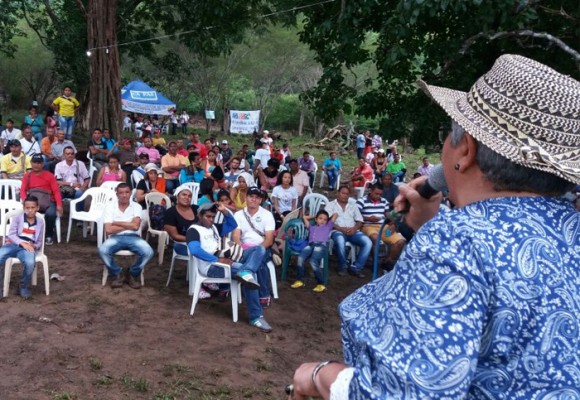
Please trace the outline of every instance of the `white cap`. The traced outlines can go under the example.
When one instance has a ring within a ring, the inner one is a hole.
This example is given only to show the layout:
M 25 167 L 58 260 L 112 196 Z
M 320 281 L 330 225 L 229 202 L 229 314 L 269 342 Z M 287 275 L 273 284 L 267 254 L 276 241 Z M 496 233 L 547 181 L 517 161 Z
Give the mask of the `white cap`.
M 263 133 L 268 134 L 269 134 L 269 131 L 267 130 L 263 130 Z
M 222 140 L 221 144 L 228 144 L 228 141 L 226 140 Z

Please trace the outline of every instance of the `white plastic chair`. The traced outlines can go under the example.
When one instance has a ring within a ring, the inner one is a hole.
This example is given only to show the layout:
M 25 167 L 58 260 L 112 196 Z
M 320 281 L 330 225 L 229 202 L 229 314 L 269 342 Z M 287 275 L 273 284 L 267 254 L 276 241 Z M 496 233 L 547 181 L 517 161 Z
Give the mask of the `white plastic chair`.
M 112 190 L 114 192 L 115 192 L 118 185 L 125 182 L 119 181 L 105 181 L 107 182 L 103 182 L 100 186 L 100 188 Z
M 185 187 L 189 189 L 192 193 L 192 198 L 191 203 L 192 205 L 196 205 L 198 200 L 199 186 L 200 184 L 196 182 L 189 182 L 181 184 L 178 188 L 174 189 L 177 191 L 180 188 Z
M 311 216 L 315 216 L 322 207 L 329 203 L 328 197 L 320 194 L 312 193 L 306 195 L 303 200 L 302 204 L 303 210 L 307 211 L 305 215 Z
M 36 252 L 35 259 L 36 263 L 41 263 L 43 267 L 45 286 L 45 294 L 49 296 L 50 290 L 49 268 L 47 256 L 44 253 L 45 228 L 43 228 L 40 236 L 41 244 L 40 250 Z M 11 257 L 6 261 L 4 275 L 4 285 L 3 289 L 5 298 L 9 293 L 9 288 L 12 266 L 16 264 L 20 264 L 20 260 L 15 257 Z M 12 218 L 22 213 L 22 210 L 13 210 L 6 215 L 3 224 L 2 222 L 3 228 L 4 242 L 10 226 L 10 222 Z M 32 275 L 32 285 L 37 286 L 37 270 L 36 266 Z M 43 216 L 41 214 L 37 214 L 37 218 L 44 220 Z
M 139 171 L 136 169 L 131 173 L 131 177 L 132 187 L 135 188 L 136 188 L 139 182 L 143 179 L 144 179 L 144 175 Z
M 131 251 L 127 250 L 121 250 L 116 252 L 114 255 L 117 256 L 122 256 L 126 257 L 135 255 L 136 254 Z M 106 266 L 106 265 L 103 266 L 102 281 L 102 286 L 105 286 L 108 278 L 108 270 Z M 144 286 L 144 269 L 146 268 L 143 268 L 140 275 L 141 286 Z M 141 237 L 141 229 L 142 225 L 141 225 L 138 231 L 139 237 Z
M 72 220 L 83 221 L 83 237 L 87 238 L 87 226 L 86 222 L 96 223 L 97 227 L 97 238 L 98 246 L 102 245 L 103 237 L 103 214 L 106 206 L 112 203 L 116 197 L 115 192 L 109 189 L 105 189 L 98 187 L 93 187 L 86 190 L 80 198 L 71 200 L 70 205 L 68 230 L 67 235 L 67 244 L 69 241 L 72 228 Z M 91 199 L 90 207 L 88 211 L 76 211 L 76 204 L 84 200 L 90 195 Z
M 170 268 L 166 284 L 166 287 L 168 287 L 170 283 L 171 279 L 174 269 L 174 265 L 176 260 L 181 260 L 189 262 L 189 256 L 179 255 L 181 254 L 176 253 L 175 249 L 174 248 L 170 265 Z M 188 245 L 184 242 L 174 242 L 174 247 L 176 243 L 177 244 L 183 245 L 187 246 Z M 189 268 L 187 268 L 187 273 L 186 280 L 190 281 L 189 280 Z
M 0 179 L 0 192 L 1 200 L 8 200 L 19 201 L 20 199 L 21 180 L 11 179 Z
M 363 197 L 365 192 L 370 184 L 372 184 L 377 180 L 370 180 L 372 181 L 366 180 L 363 186 L 361 187 L 357 187 L 353 188 L 355 189 L 356 198 L 359 199 Z
M 171 208 L 171 202 L 170 198 L 166 194 L 158 192 L 152 192 L 145 195 L 146 210 L 145 217 L 147 221 L 147 225 L 148 227 L 146 236 L 146 240 L 149 241 L 149 235 L 156 236 L 158 237 L 157 254 L 158 252 L 158 263 L 160 266 L 163 262 L 165 248 L 168 242 L 168 233 L 164 230 L 152 229 L 149 219 L 150 212 L 149 208 L 151 204 L 161 205 L 165 205 L 166 209 Z
M 5 236 L 5 230 L 4 226 L 7 220 L 7 216 L 11 211 L 18 210 L 22 210 L 23 206 L 21 202 L 16 200 L 0 200 L 0 235 Z
M 274 298 L 277 299 L 279 298 L 278 294 L 277 279 L 275 267 L 275 265 L 273 261 L 268 261 L 267 266 L 269 270 L 271 280 L 272 292 Z M 241 300 L 241 295 L 240 298 Z
M 198 259 L 190 254 L 188 264 L 190 283 L 190 292 L 193 292 L 192 304 L 190 311 L 190 315 L 193 316 L 196 305 L 199 299 L 199 293 L 203 283 L 215 283 L 219 284 L 224 283 L 230 285 L 231 290 L 230 290 L 232 306 L 232 316 L 233 322 L 238 322 L 238 305 L 240 297 L 240 284 L 231 278 L 231 269 L 228 265 L 220 263 L 212 263 L 212 265 L 223 268 L 225 272 L 225 278 L 213 278 L 202 275 L 199 271 L 199 267 L 200 263 Z
M 323 188 L 325 179 L 327 179 L 327 175 L 325 170 L 324 170 L 322 172 L 321 170 L 320 183 L 319 187 L 322 189 Z M 336 180 L 335 187 L 332 189 L 338 190 L 340 186 L 341 178 L 341 174 L 339 173 Z

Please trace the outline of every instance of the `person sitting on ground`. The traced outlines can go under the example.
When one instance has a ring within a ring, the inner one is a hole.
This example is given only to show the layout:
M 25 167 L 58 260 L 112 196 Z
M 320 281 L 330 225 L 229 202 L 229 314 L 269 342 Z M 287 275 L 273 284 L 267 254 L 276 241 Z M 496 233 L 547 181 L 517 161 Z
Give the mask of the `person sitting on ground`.
M 303 216 L 304 223 L 309 230 L 308 243 L 300 253 L 297 262 L 297 269 L 296 280 L 290 287 L 294 289 L 305 287 L 304 278 L 305 269 L 304 266 L 309 259 L 317 284 L 313 289 L 314 292 L 319 293 L 326 291 L 325 283 L 322 272 L 324 259 L 328 253 L 328 242 L 335 222 L 339 215 L 335 213 L 330 219 L 328 213 L 323 210 L 319 210 L 316 216 Z M 309 223 L 314 219 L 315 224 Z
M 59 186 L 63 198 L 76 199 L 82 196 L 89 186 L 90 182 L 90 177 L 85 164 L 75 159 L 75 152 L 73 148 L 69 146 L 63 150 L 64 160 L 55 165 L 55 177 Z M 84 206 L 83 202 L 79 202 L 76 205 L 76 211 L 84 211 Z
M 261 167 L 258 167 L 258 178 L 260 183 L 261 189 L 266 192 L 271 192 L 276 185 L 279 172 L 279 161 L 275 159 L 269 159 L 266 168 L 262 169 Z
M 58 129 L 56 133 L 56 140 L 52 143 L 51 148 L 52 161 L 49 164 L 49 171 L 54 172 L 55 165 L 60 161 L 64 160 L 63 152 L 65 147 L 72 147 L 77 154 L 77 150 L 71 140 L 65 139 L 65 133 L 63 129 Z
M 368 195 L 358 200 L 357 203 L 358 208 L 363 218 L 363 223 L 362 232 L 370 238 L 373 244 L 376 244 L 380 228 L 385 220 L 388 219 L 389 208 L 389 204 L 385 199 L 381 197 L 383 192 L 381 184 L 375 183 L 369 189 Z M 406 242 L 402 235 L 396 231 L 394 221 L 389 221 L 382 233 L 381 239 L 388 247 L 388 254 L 382 265 L 386 271 L 392 270 L 402 251 Z
M 126 182 L 127 178 L 126 173 L 120 168 L 118 156 L 114 155 L 108 156 L 108 161 L 107 165 L 100 169 L 97 178 L 96 185 L 100 187 L 103 182 Z
M 298 159 L 299 168 L 303 171 L 306 172 L 309 177 L 309 186 L 313 188 L 315 175 L 316 168 L 316 164 L 313 158 L 308 151 L 305 151 L 302 157 Z
M 138 148 L 136 152 L 136 153 L 139 157 L 140 154 L 147 153 L 149 157 L 149 161 L 152 163 L 158 164 L 160 162 L 161 156 L 159 152 L 153 145 L 152 141 L 150 137 L 144 137 L 143 140 L 143 146 Z
M 382 179 L 382 175 L 385 173 L 388 163 L 384 149 L 378 149 L 378 150 L 370 165 L 374 172 L 375 177 L 378 182 Z
M 93 166 L 98 170 L 105 166 L 107 162 L 107 158 L 109 151 L 106 147 L 105 143 L 102 139 L 102 133 L 101 129 L 94 129 L 90 140 L 89 140 L 87 145 L 89 154 L 93 160 Z M 57 140 L 60 134 L 57 131 Z
M 20 141 L 22 148 L 23 153 L 28 156 L 32 156 L 34 154 L 41 153 L 40 145 L 33 135 L 33 131 L 30 125 L 24 125 L 22 131 L 22 138 Z M 40 134 L 41 138 L 42 140 L 42 134 Z
M 327 177 L 329 190 L 334 191 L 337 185 L 337 180 L 342 171 L 342 164 L 340 160 L 336 156 L 336 152 L 332 151 L 329 155 L 329 158 L 326 159 L 323 164 L 323 170 Z
M 422 158 L 422 165 L 418 167 L 418 171 L 417 172 L 422 176 L 429 176 L 431 173 L 434 166 L 429 162 L 429 158 L 426 156 Z
M 233 186 L 230 191 L 230 197 L 234 204 L 236 208 L 236 210 L 240 210 L 246 207 L 247 204 L 246 201 L 247 192 L 249 187 L 250 186 L 248 182 L 254 182 L 251 174 L 247 173 L 243 173 L 238 176 L 237 181 Z
M 273 213 L 276 224 L 276 230 L 280 227 L 285 216 L 297 208 L 298 198 L 298 194 L 293 185 L 291 171 L 282 171 L 277 178 L 277 184 L 273 189 L 271 198 L 273 203 Z
M 257 280 L 260 286 L 258 293 L 248 290 L 246 295 L 250 320 L 250 324 L 264 332 L 269 332 L 273 330 L 263 316 L 263 308 L 269 307 L 271 302 L 270 281 L 270 276 L 267 264 L 271 259 L 271 247 L 274 242 L 275 221 L 271 213 L 260 206 L 262 199 L 262 192 L 258 187 L 253 187 L 248 190 L 246 200 L 248 205 L 243 209 L 236 212 L 234 216 L 239 227 L 233 231 L 232 240 L 243 247 L 243 257 L 239 262 L 249 267 L 257 276 Z
M 181 170 L 185 169 L 189 163 L 188 159 L 177 153 L 177 145 L 175 141 L 170 141 L 168 145 L 168 152 L 161 158 L 161 167 L 164 173 L 164 176 L 166 180 L 166 189 L 168 193 L 172 194 L 175 189 L 180 185 L 179 178 Z
M 154 251 L 146 241 L 140 237 L 140 233 L 142 209 L 138 204 L 131 201 L 131 191 L 130 186 L 123 182 L 116 187 L 117 202 L 105 208 L 103 216 L 104 230 L 107 238 L 99 248 L 99 254 L 106 267 L 111 278 L 110 288 L 121 288 L 126 281 L 132 289 L 139 289 L 141 285 L 139 278 L 145 266 L 154 255 Z M 115 253 L 122 250 L 128 250 L 135 254 L 136 258 L 135 263 L 127 269 L 126 274 L 123 273 L 123 269 L 115 262 Z
M 399 194 L 399 187 L 393 183 L 393 178 L 391 173 L 385 173 L 382 178 L 381 185 L 383 192 L 382 197 L 387 200 L 390 209 L 392 209 L 396 198 Z
M 351 180 L 350 184 L 352 188 L 363 187 L 365 186 L 366 182 L 370 182 L 374 180 L 374 173 L 371 167 L 367 164 L 363 158 L 358 159 L 358 166 L 352 171 L 351 176 Z
M 26 172 L 31 170 L 31 157 L 26 155 L 22 150 L 20 142 L 18 139 L 14 139 L 6 143 L 10 150 L 8 154 L 3 155 L 0 161 L 0 170 L 2 179 L 10 179 L 21 180 Z
M 62 216 L 63 212 L 62 197 L 58 184 L 55 177 L 52 173 L 43 170 L 44 164 L 44 160 L 41 154 L 35 154 L 31 159 L 31 171 L 26 173 L 22 179 L 21 190 L 21 199 L 34 193 L 37 197 L 42 193 L 50 196 L 50 202 L 45 210 L 42 209 L 42 205 L 39 201 L 39 211 L 45 214 L 46 229 L 45 234 L 45 244 L 49 246 L 53 244 L 53 239 L 56 223 L 56 219 L 57 215 Z
M 142 206 L 142 209 L 146 209 L 145 195 L 151 192 L 155 192 L 166 193 L 166 188 L 165 179 L 159 175 L 159 170 L 154 163 L 148 163 L 145 168 L 145 176 L 137 185 L 135 197 L 136 201 Z
M 349 273 L 360 278 L 365 278 L 363 271 L 372 248 L 372 241 L 364 234 L 360 230 L 363 225 L 363 218 L 354 200 L 350 198 L 350 191 L 348 186 L 344 185 L 339 188 L 336 200 L 332 201 L 325 206 L 325 210 L 331 215 L 338 214 L 331 237 L 337 250 L 338 262 L 338 276 L 344 276 Z M 346 249 L 346 242 L 359 247 L 358 255 L 349 268 L 347 264 Z
M 404 182 L 404 178 L 406 173 L 406 168 L 405 163 L 401 161 L 401 157 L 398 153 L 393 155 L 393 162 L 389 163 L 387 167 L 387 171 L 393 175 L 393 179 L 394 183 Z
M 42 233 L 44 229 L 44 222 L 41 218 L 37 218 L 38 206 L 38 199 L 32 195 L 23 200 L 23 212 L 14 216 L 11 221 L 8 233 L 4 241 L 4 245 L 0 249 L 0 301 L 4 296 L 4 272 L 5 264 L 8 259 L 14 257 L 19 259 L 23 267 L 23 271 L 19 286 L 19 293 L 22 298 L 30 298 L 32 294 L 29 288 L 30 287 L 32 275 L 36 266 L 36 252 L 40 250 L 42 246 Z

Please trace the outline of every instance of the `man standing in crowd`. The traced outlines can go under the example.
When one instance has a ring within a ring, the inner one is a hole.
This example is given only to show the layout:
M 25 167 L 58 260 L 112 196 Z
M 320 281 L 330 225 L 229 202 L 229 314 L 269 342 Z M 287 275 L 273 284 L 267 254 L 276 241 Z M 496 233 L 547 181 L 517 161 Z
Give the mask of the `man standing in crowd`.
M 99 249 L 99 254 L 106 266 L 111 279 L 110 288 L 121 288 L 126 281 L 132 289 L 139 289 L 141 285 L 139 278 L 145 266 L 153 256 L 154 252 L 150 245 L 140 237 L 140 230 L 142 209 L 139 204 L 131 201 L 131 189 L 125 182 L 116 186 L 117 204 L 105 208 L 103 219 L 105 233 L 108 237 Z M 122 250 L 132 251 L 136 256 L 136 262 L 123 275 L 123 270 L 115 261 L 115 253 Z
M 364 151 L 366 138 L 363 132 L 361 130 L 356 137 L 356 143 L 357 159 L 364 158 Z

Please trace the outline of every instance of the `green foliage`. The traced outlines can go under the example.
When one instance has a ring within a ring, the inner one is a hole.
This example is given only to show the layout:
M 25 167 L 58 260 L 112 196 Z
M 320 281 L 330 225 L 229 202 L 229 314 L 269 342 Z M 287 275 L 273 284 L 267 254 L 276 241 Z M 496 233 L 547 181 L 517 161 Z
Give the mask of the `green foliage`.
M 287 95 L 282 95 L 275 100 L 265 126 L 271 129 L 286 131 L 297 130 L 297 121 L 299 121 L 301 109 L 303 105 L 299 98 L 299 96 L 295 94 L 291 94 Z

